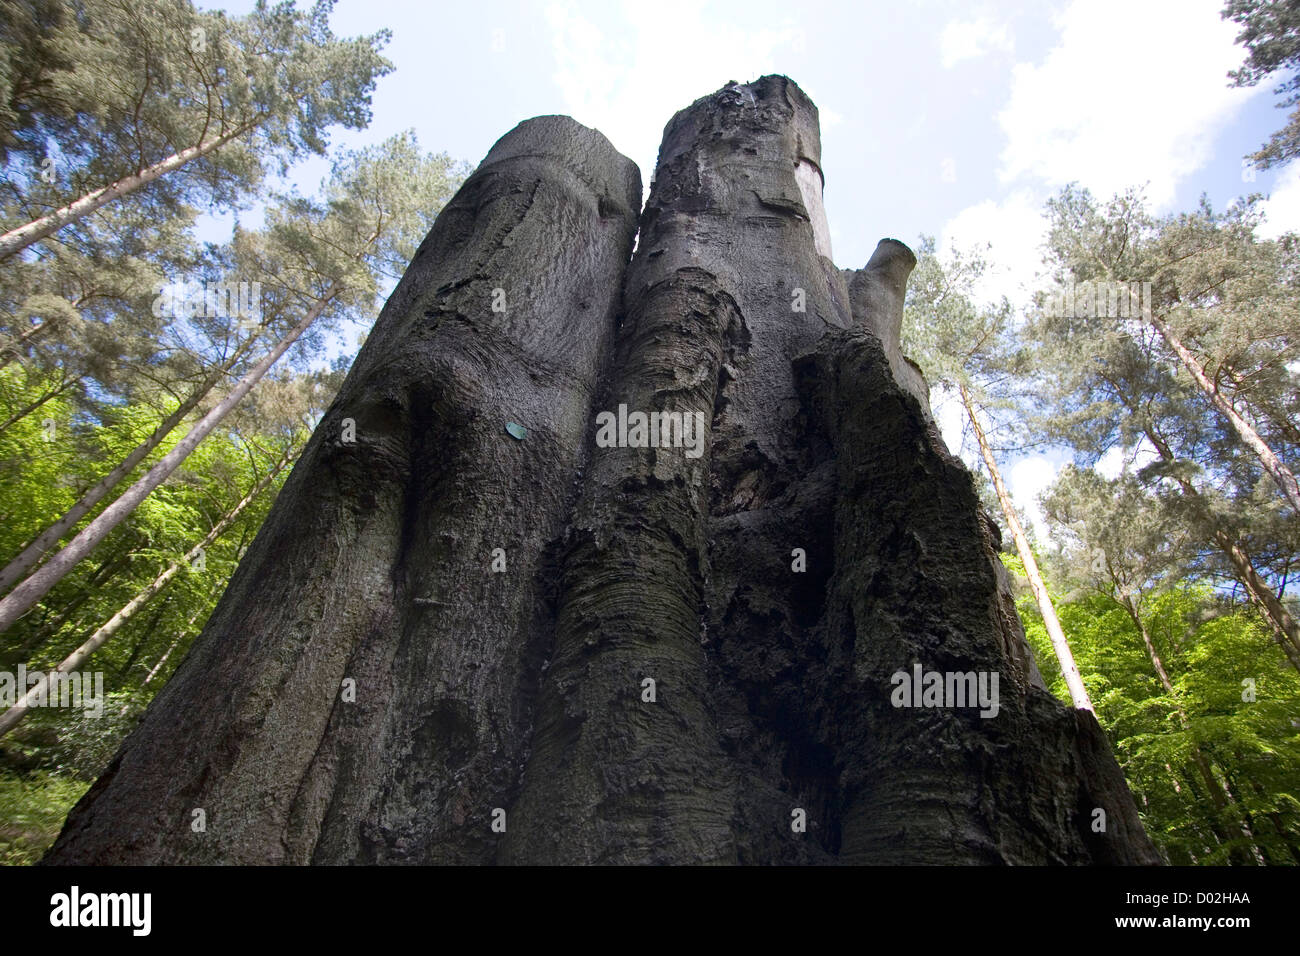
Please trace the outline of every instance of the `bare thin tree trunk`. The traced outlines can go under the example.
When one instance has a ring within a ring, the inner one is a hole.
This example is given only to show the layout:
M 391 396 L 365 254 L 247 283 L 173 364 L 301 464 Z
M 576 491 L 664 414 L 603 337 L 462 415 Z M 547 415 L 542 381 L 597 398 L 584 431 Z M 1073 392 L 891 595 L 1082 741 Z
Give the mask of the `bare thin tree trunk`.
M 99 588 L 109 581 L 119 572 L 127 568 L 133 556 L 134 548 L 128 543 L 118 554 L 105 558 L 102 564 L 89 575 L 84 585 L 59 608 L 45 608 L 45 613 L 39 626 L 33 627 L 20 646 L 0 651 L 0 666 L 16 665 L 29 659 L 72 620 L 74 615 Z M 75 629 L 83 626 L 79 618 L 74 623 Z
M 1249 407 L 1256 413 L 1254 423 L 1256 427 L 1259 420 L 1258 412 L 1263 411 L 1269 424 L 1280 432 L 1284 439 L 1293 443 L 1300 443 L 1300 429 L 1295 422 L 1290 421 L 1285 415 L 1278 413 L 1276 409 L 1263 404 L 1257 401 L 1253 402 L 1246 398 Z M 1226 371 L 1233 381 L 1236 393 L 1242 395 L 1246 393 L 1248 384 L 1243 376 L 1229 366 Z
M 1239 542 L 1224 530 L 1216 528 L 1213 533 L 1214 540 L 1229 560 L 1239 581 L 1243 584 L 1251 600 L 1261 612 L 1273 631 L 1275 639 L 1296 669 L 1300 672 L 1300 626 L 1287 610 L 1272 587 L 1258 574 L 1251 559 Z
M 127 655 L 127 659 L 116 669 L 116 677 L 120 680 L 123 676 L 134 664 L 143 650 L 154 630 L 174 598 L 174 592 L 166 595 L 153 609 L 152 615 L 140 628 L 141 633 L 137 638 Z
M 165 663 L 184 638 L 188 635 L 190 628 L 204 608 L 200 606 L 187 620 L 184 627 L 178 632 L 159 659 L 149 671 L 141 683 L 141 689 L 147 686 L 159 673 Z M 124 716 L 129 711 L 131 703 L 129 700 L 119 711 L 119 716 Z
M 188 632 L 188 626 L 198 617 L 198 611 L 188 620 L 186 628 L 177 633 L 162 655 L 146 675 L 141 684 L 142 688 L 152 682 L 172 653 L 180 643 Z
M 62 516 L 44 529 L 16 556 L 0 571 L 0 594 L 4 593 L 23 577 L 73 527 L 128 474 L 156 448 L 170 432 L 176 428 L 229 371 L 248 350 L 256 337 L 252 336 L 238 347 L 226 363 L 217 369 L 196 389 L 114 468 L 84 492 L 80 499 Z
M 221 136 L 186 148 L 138 172 L 87 193 L 71 203 L 0 236 L 0 262 L 32 244 L 53 234 L 65 226 L 82 218 L 107 204 L 183 167 L 190 162 L 213 152 L 252 129 L 252 124 L 236 128 Z
M 1274 810 L 1267 810 L 1266 814 L 1279 840 L 1285 847 L 1292 860 L 1296 864 L 1300 864 L 1300 847 L 1297 843 L 1293 834 L 1288 829 L 1281 815 Z M 1256 780 L 1248 775 L 1246 779 L 1248 784 L 1262 803 L 1267 803 L 1271 797 Z M 1234 752 L 1238 766 L 1244 766 L 1246 761 L 1240 750 Z
M 57 666 L 56 673 L 67 674 L 77 670 L 88 657 L 101 647 L 155 596 L 188 564 L 220 537 L 258 495 L 267 488 L 291 461 L 291 453 L 286 451 L 285 455 L 250 489 L 248 493 L 219 520 L 201 542 L 193 547 L 182 559 L 172 562 L 144 588 Z M 17 725 L 30 708 L 32 702 L 43 694 L 49 683 L 49 677 L 46 673 L 37 684 L 0 716 L 0 738 Z M 149 677 L 161 666 L 161 660 Z
M 55 554 L 39 569 L 14 588 L 0 603 L 0 632 L 6 630 L 60 580 L 143 501 L 169 475 L 173 472 L 198 445 L 230 412 L 288 349 L 315 321 L 325 310 L 336 293 L 332 288 L 317 301 L 298 324 L 232 388 L 229 394 L 192 427 L 184 438 L 121 496 L 97 516 L 63 548 Z
M 1210 380 L 1197 359 L 1163 319 L 1150 314 L 1149 319 L 1177 355 L 1211 405 L 1225 417 L 1242 440 L 1256 456 L 1265 470 L 1280 488 L 1296 515 L 1300 517 L 1300 487 L 1295 476 L 1247 420 L 1234 409 L 1231 403 Z
M 962 402 L 972 424 L 983 459 L 991 477 L 995 490 L 1039 609 L 1075 707 L 1092 712 L 1093 707 L 1031 549 L 1017 517 L 1013 503 L 1003 481 L 985 433 L 979 422 L 973 401 L 965 385 L 960 385 L 959 390 Z

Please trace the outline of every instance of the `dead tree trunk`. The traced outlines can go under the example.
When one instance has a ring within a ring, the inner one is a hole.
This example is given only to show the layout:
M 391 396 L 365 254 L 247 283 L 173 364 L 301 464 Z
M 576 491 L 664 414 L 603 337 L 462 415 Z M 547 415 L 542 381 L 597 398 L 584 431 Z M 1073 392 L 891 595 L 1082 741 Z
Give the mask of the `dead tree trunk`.
M 968 472 L 946 451 L 929 416 L 922 378 L 897 350 L 903 289 L 914 260 L 904 245 L 886 240 L 864 271 L 834 268 L 822 210 L 817 109 L 789 79 L 771 76 L 700 99 L 668 124 L 634 259 L 639 174 L 601 135 L 560 116 L 528 120 L 502 139 L 442 214 L 403 278 L 204 632 L 108 770 L 71 814 L 48 862 L 341 862 L 1158 863 L 1103 734 L 1090 714 L 1070 711 L 1042 690 Z M 922 669 L 1000 675 L 996 716 L 980 717 L 978 706 L 894 707 L 895 673 Z

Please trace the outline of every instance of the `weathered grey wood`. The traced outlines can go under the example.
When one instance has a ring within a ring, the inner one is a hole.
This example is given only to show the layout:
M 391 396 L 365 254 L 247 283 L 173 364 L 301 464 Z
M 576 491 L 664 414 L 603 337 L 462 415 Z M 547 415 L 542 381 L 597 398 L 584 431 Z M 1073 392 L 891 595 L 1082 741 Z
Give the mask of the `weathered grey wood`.
M 103 778 L 75 810 L 48 859 L 59 862 L 839 863 L 1158 863 L 1100 727 L 1046 694 L 1019 626 L 992 521 L 982 512 L 968 471 L 945 448 L 928 410 L 925 381 L 899 348 L 903 293 L 915 259 L 903 243 L 885 239 L 863 270 L 834 267 L 822 203 L 817 109 L 790 79 L 774 76 L 722 89 L 678 113 L 667 126 L 634 257 L 628 267 L 640 190 L 635 168 L 596 133 L 560 116 L 531 120 L 505 136 L 435 224 L 199 642 Z M 923 668 L 999 675 L 999 711 L 892 706 L 892 673 Z M 698 455 L 686 447 L 608 447 L 596 441 L 599 415 L 627 412 L 699 414 L 704 426 Z M 208 809 L 208 833 L 189 832 L 194 807 Z M 343 418 L 356 420 L 357 445 L 339 444 Z M 357 703 L 339 701 L 343 677 L 357 680 Z M 489 571 L 495 547 L 506 549 L 507 573 Z M 1107 832 L 1091 832 L 1093 809 L 1106 810 Z M 508 421 L 529 429 L 522 442 L 504 433 Z M 491 312 L 493 289 L 505 294 L 506 312 Z
M 834 708 L 842 862 L 884 864 L 1158 863 L 1109 746 L 1091 714 L 1067 709 L 1043 690 L 998 564 L 996 530 L 983 514 L 968 471 L 942 445 L 918 402 L 892 376 L 882 342 L 866 328 L 829 336 L 802 362 L 825 416 L 837 464 L 835 563 L 823 625 L 836 686 L 825 702 Z M 920 663 L 925 671 L 997 673 L 1000 710 L 988 719 L 974 709 L 894 707 L 890 675 Z M 1094 810 L 1105 810 L 1106 832 L 1091 832 Z
M 620 281 L 631 251 L 641 194 L 638 170 L 600 135 L 564 116 L 527 120 L 500 140 L 441 215 L 387 304 L 353 369 L 196 645 L 107 772 L 73 813 L 48 859 L 57 862 L 482 862 L 494 858 L 490 811 L 508 800 L 528 743 L 535 675 L 550 639 L 548 542 L 559 535 L 571 504 L 594 391 L 612 341 Z M 191 809 L 206 809 L 207 833 L 191 833 Z M 493 548 L 505 549 L 506 573 L 491 572 Z M 356 703 L 340 700 L 343 679 L 356 681 Z M 356 444 L 342 443 L 347 418 L 355 421 Z M 505 433 L 509 421 L 528 429 L 522 442 Z M 496 288 L 504 294 L 505 312 L 491 311 Z

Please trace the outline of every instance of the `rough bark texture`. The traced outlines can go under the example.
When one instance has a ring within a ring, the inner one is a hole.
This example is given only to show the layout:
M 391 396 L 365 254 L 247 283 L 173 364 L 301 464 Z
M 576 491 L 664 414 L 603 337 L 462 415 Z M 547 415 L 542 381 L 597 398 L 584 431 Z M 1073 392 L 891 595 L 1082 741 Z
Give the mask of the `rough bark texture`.
M 200 640 L 103 777 L 72 813 L 48 862 L 975 863 L 1158 863 L 1103 734 L 1089 714 L 1069 711 L 1044 691 L 1016 617 L 993 523 L 981 511 L 968 471 L 945 449 L 927 409 L 925 382 L 898 349 L 903 289 L 915 259 L 903 244 L 886 239 L 863 271 L 834 268 L 822 206 L 817 109 L 789 79 L 768 77 L 703 98 L 669 122 L 632 264 L 628 265 L 640 188 L 635 168 L 596 133 L 558 116 L 527 121 L 503 139 L 442 215 L 402 281 Z M 1000 713 L 986 720 L 975 709 L 893 707 L 891 674 L 924 669 L 999 673 Z M 598 446 L 597 413 L 701 412 L 706 430 L 698 458 L 683 448 Z M 339 444 L 341 421 L 356 419 L 357 445 Z M 207 832 L 191 831 L 191 809 L 207 809 Z M 356 703 L 340 700 L 343 678 L 356 679 Z M 492 289 L 504 290 L 507 312 L 491 313 Z M 496 547 L 506 551 L 508 572 L 490 570 Z M 528 427 L 523 441 L 504 434 L 506 421 Z M 1094 808 L 1106 810 L 1106 832 L 1093 833 Z
M 545 596 L 554 559 L 548 551 L 568 516 L 597 383 L 612 340 L 620 283 L 632 246 L 640 197 L 640 174 L 599 135 L 563 116 L 527 120 L 499 142 L 441 215 L 412 262 L 201 637 L 107 772 L 71 817 L 50 859 L 111 862 L 481 862 L 493 859 L 496 841 L 488 826 L 491 808 L 506 805 L 529 743 L 535 676 L 551 639 Z M 491 572 L 493 548 L 505 550 L 506 572 Z M 356 703 L 341 700 L 344 678 L 356 680 Z M 195 808 L 206 810 L 206 833 L 190 828 Z M 529 429 L 522 442 L 504 431 L 512 421 Z M 355 444 L 343 443 L 348 418 L 355 422 Z

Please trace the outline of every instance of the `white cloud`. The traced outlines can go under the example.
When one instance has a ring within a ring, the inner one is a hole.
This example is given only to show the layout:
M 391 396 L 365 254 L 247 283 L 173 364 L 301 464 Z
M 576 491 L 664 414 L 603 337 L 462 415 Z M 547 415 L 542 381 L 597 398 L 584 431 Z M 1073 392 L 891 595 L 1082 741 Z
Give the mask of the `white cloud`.
M 1300 163 L 1293 163 L 1284 170 L 1275 183 L 1268 199 L 1263 203 L 1266 219 L 1256 233 L 1265 238 L 1274 239 L 1289 231 L 1300 231 Z
M 939 41 L 941 63 L 947 69 L 964 60 L 978 58 L 993 51 L 1010 52 L 1013 47 L 1013 41 L 1008 27 L 1004 24 L 995 25 L 984 17 L 973 21 L 951 21 L 944 28 Z
M 1027 522 L 1031 524 L 1040 540 L 1048 539 L 1051 529 L 1036 498 L 1054 482 L 1061 466 L 1042 456 L 1033 456 L 1021 460 L 1011 467 L 1006 477 L 1007 486 L 1022 523 Z
M 1002 155 L 1001 176 L 1007 182 L 1029 174 L 1054 189 L 1075 180 L 1104 198 L 1129 186 L 1148 185 L 1148 196 L 1159 209 L 1172 203 L 1177 183 L 1209 161 L 1214 136 L 1248 98 L 1268 88 L 1230 89 L 1225 73 L 1241 64 L 1243 53 L 1234 43 L 1237 26 L 1219 17 L 1222 0 L 1167 0 L 1161 3 L 1126 0 L 1074 0 L 1059 17 L 1060 41 L 1039 64 L 1021 63 L 1013 68 L 1011 97 L 998 118 L 1009 140 Z
M 1108 480 L 1114 480 L 1119 476 L 1126 466 L 1130 472 L 1134 472 L 1160 459 L 1159 453 L 1144 436 L 1135 448 L 1124 448 L 1120 446 L 1113 446 L 1098 459 L 1093 469 Z
M 1100 475 L 1108 480 L 1113 480 L 1118 477 L 1122 470 L 1124 461 L 1124 449 L 1119 446 L 1113 446 L 1097 460 L 1094 468 Z
M 940 385 L 931 388 L 929 397 L 933 416 L 948 449 L 952 454 L 962 456 L 964 431 L 967 420 L 966 413 L 955 391 L 944 386 Z
M 659 147 L 663 126 L 677 111 L 731 81 L 745 83 L 765 74 L 782 72 L 781 64 L 804 50 L 807 36 L 793 19 L 786 25 L 745 30 L 740 20 L 705 20 L 701 5 L 690 0 L 659 0 L 649 16 L 643 4 L 627 1 L 609 15 L 621 15 L 627 26 L 616 33 L 606 33 L 570 0 L 561 0 L 546 9 L 557 66 L 555 79 L 565 99 L 565 111 L 580 122 L 603 132 L 618 150 L 641 166 L 643 185 L 648 186 Z M 841 121 L 841 115 L 823 103 L 820 111 L 825 127 Z M 663 40 L 663 23 L 672 23 L 671 43 Z
M 1042 203 L 1027 191 L 1016 191 L 1000 202 L 986 200 L 964 209 L 946 223 L 939 238 L 937 251 L 945 258 L 955 249 L 968 250 L 976 246 L 991 265 L 975 290 L 976 298 L 984 302 L 998 302 L 1003 295 L 1019 306 L 1027 303 L 1035 286 L 1035 276 L 1041 268 L 1042 253 L 1039 247 L 1044 240 L 1046 224 L 1042 214 Z

